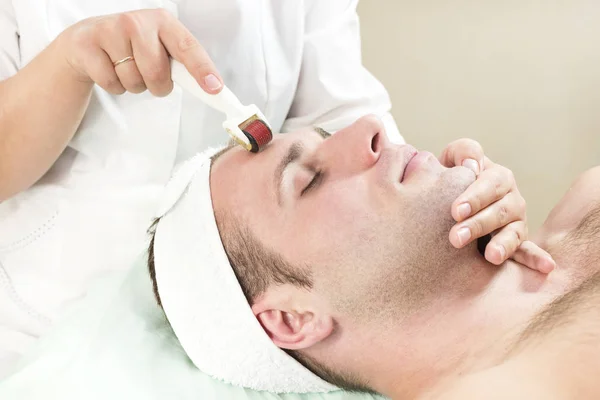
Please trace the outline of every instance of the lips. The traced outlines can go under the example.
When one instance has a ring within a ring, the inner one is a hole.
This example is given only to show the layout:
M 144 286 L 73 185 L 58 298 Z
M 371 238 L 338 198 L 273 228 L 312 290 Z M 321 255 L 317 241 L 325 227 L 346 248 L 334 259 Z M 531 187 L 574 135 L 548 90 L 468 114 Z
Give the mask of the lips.
M 415 154 L 408 163 L 405 168 L 403 176 L 403 179 L 407 179 L 409 178 L 424 165 L 428 163 L 430 160 L 434 160 L 435 156 L 431 153 L 427 151 L 420 151 Z
M 407 145 L 405 150 L 404 152 L 404 156 L 402 162 L 403 163 L 401 176 L 400 177 L 400 183 L 402 183 L 407 175 L 407 170 L 409 166 L 413 160 L 419 153 L 414 147 L 410 146 Z

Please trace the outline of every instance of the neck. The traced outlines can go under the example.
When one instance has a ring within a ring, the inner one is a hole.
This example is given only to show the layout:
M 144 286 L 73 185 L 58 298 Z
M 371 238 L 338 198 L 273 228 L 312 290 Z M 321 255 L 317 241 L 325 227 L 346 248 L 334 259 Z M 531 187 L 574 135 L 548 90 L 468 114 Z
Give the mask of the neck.
M 501 362 L 514 342 L 532 318 L 546 305 L 565 292 L 568 276 L 558 269 L 549 275 L 544 275 L 511 261 L 500 267 L 489 264 L 479 257 L 475 257 L 464 267 L 469 273 L 468 285 L 448 294 L 444 290 L 442 296 L 426 310 L 376 335 L 365 335 L 364 340 L 374 344 L 370 351 L 373 356 L 371 360 L 366 360 L 366 375 L 375 389 L 392 398 L 413 398 L 443 386 L 459 376 L 492 367 Z

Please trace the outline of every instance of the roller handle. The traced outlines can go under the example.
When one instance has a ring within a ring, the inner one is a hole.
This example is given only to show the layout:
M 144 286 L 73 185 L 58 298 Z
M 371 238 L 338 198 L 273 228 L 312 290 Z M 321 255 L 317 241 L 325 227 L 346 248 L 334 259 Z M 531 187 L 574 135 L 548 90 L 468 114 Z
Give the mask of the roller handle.
M 225 86 L 224 86 L 219 94 L 210 94 L 204 91 L 192 75 L 188 71 L 185 66 L 176 60 L 171 59 L 171 79 L 179 86 L 205 103 L 213 108 L 226 114 L 228 118 L 243 115 L 243 106 L 236 96 Z

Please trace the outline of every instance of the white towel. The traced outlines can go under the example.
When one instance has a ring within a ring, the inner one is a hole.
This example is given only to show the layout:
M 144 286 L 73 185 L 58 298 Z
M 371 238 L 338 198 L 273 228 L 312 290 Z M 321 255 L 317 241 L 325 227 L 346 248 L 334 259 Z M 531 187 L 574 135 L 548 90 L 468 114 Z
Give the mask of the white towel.
M 213 377 L 235 385 L 253 389 L 281 393 L 327 392 L 339 389 L 318 377 L 272 343 L 252 312 L 228 260 L 220 238 L 213 211 L 210 187 L 210 157 L 220 149 L 210 149 L 194 157 L 182 165 L 168 184 L 157 216 L 162 218 L 157 226 L 154 247 L 156 275 L 158 290 L 165 313 L 174 332 L 191 361 L 203 372 Z

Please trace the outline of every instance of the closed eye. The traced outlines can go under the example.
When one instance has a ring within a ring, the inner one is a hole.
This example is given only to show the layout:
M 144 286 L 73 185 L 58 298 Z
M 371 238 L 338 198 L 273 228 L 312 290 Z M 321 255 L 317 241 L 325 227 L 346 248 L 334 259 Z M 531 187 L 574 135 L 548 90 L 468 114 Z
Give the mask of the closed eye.
M 313 178 L 305 188 L 301 191 L 300 196 L 302 196 L 309 192 L 311 190 L 315 188 L 320 184 L 322 180 L 324 175 L 323 175 L 322 171 L 316 171 L 316 172 Z
M 317 170 L 311 181 L 309 183 L 300 193 L 300 197 L 307 193 L 318 186 L 322 182 L 324 174 L 322 170 Z M 319 127 L 313 127 L 314 131 L 321 136 L 322 139 L 325 140 L 332 136 L 330 133 Z

